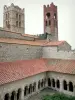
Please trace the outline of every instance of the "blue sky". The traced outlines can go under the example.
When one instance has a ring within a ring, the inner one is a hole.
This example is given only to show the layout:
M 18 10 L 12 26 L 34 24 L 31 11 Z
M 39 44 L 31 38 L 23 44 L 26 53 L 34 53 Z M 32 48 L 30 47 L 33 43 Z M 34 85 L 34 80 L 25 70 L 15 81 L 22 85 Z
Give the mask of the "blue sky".
M 54 2 L 54 4 L 58 6 L 58 24 L 59 40 L 65 40 L 69 43 L 71 44 L 72 48 L 75 48 L 75 42 L 74 44 L 75 40 L 75 0 L 4 0 L 0 1 L 0 25 L 2 28 L 3 24 L 3 6 L 6 5 L 10 5 L 11 3 L 15 3 L 14 4 L 19 6 L 23 8 L 25 8 L 25 33 L 28 34 L 42 34 L 43 32 L 43 5 L 46 5 L 52 3 L 50 2 Z

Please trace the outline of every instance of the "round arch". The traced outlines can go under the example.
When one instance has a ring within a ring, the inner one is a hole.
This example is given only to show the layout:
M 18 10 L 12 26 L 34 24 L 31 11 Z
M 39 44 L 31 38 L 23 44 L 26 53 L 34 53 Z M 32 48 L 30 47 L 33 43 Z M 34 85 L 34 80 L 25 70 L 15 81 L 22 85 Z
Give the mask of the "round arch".
M 51 15 L 49 11 L 47 14 L 46 12 L 46 19 L 49 19 Z
M 16 94 L 16 92 L 14 90 L 11 95 L 11 100 L 15 100 Z
M 41 87 L 41 83 L 39 79 L 38 84 L 38 89 L 42 88 Z
M 64 79 L 63 84 L 64 91 L 65 90 L 67 90 L 67 83 Z
M 20 100 L 21 96 L 21 92 L 22 92 L 21 88 L 19 88 L 17 94 L 17 100 Z
M 24 91 L 24 95 L 25 97 L 28 93 L 28 86 L 25 86 Z
M 42 88 L 44 86 L 44 82 L 42 78 L 41 85 Z
M 32 93 L 32 84 L 30 84 L 29 87 L 29 94 Z
M 73 92 L 73 83 L 71 82 L 69 82 L 69 91 Z
M 55 79 L 52 79 L 52 86 L 55 87 Z
M 51 80 L 52 79 L 48 78 L 48 86 L 51 86 Z
M 34 82 L 33 85 L 33 92 L 37 91 L 36 90 L 36 82 Z
M 9 93 L 6 93 L 4 97 L 4 100 L 9 100 Z
M 56 84 L 57 88 L 60 88 L 60 81 L 58 80 L 57 79 Z

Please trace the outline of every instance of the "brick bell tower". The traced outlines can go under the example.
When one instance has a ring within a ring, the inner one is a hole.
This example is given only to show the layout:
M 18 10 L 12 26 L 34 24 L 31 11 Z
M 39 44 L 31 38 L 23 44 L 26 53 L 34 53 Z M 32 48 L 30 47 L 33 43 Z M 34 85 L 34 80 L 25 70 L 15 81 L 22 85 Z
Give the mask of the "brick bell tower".
M 46 6 L 45 4 L 44 7 L 44 33 L 47 33 L 47 40 L 54 41 L 58 41 L 58 24 L 57 11 L 57 6 L 55 6 L 52 2 L 51 4 Z

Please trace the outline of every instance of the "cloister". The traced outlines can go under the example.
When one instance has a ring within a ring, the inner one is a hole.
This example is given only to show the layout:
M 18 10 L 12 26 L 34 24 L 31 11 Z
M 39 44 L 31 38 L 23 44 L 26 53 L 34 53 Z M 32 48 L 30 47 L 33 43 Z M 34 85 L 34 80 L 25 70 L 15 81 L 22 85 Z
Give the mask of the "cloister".
M 73 92 L 74 91 L 73 88 L 74 87 L 72 82 L 70 80 L 68 84 L 66 80 L 63 80 L 62 82 L 63 86 L 63 90 L 69 91 Z M 52 79 L 48 78 L 48 86 L 51 87 L 60 89 L 60 80 L 57 79 L 56 82 L 54 78 Z
M 36 93 L 36 88 L 37 86 L 39 91 L 40 90 L 44 88 L 46 88 L 46 83 L 48 87 L 51 88 L 52 88 L 52 87 L 56 89 L 57 87 L 60 91 L 61 84 L 60 86 L 60 80 L 59 79 L 55 80 L 54 78 L 48 78 L 46 79 L 47 78 L 40 80 L 39 80 L 37 85 L 36 82 L 33 83 L 25 86 L 23 93 L 24 94 L 24 98 L 30 94 L 34 93 L 35 91 Z M 21 100 L 22 92 L 22 91 L 20 87 L 16 92 L 15 90 L 10 93 L 11 94 L 7 93 L 5 94 L 4 99 L 5 100 Z M 63 83 L 63 90 L 69 91 L 72 92 L 74 91 L 73 87 L 74 87 L 72 82 L 70 80 L 68 84 L 66 80 L 63 80 L 62 85 Z
M 7 93 L 5 94 L 4 99 L 5 100 L 21 100 L 22 92 L 21 88 L 19 88 L 16 92 L 15 90 L 10 93 L 11 94 Z M 28 95 L 33 93 L 36 92 L 36 82 L 33 83 L 25 86 L 24 91 L 24 97 L 28 96 Z M 38 89 L 41 89 L 45 87 L 46 83 L 46 79 L 41 79 L 43 80 L 39 80 L 38 83 Z

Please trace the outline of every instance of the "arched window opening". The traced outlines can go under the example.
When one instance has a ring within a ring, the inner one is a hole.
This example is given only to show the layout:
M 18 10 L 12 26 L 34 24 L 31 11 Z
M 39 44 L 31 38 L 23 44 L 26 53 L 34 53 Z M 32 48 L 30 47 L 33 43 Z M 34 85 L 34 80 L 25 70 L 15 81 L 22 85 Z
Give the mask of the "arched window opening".
M 52 86 L 55 87 L 55 81 L 56 80 L 52 79 Z
M 56 84 L 57 88 L 60 88 L 60 81 L 58 80 L 57 79 Z
M 24 96 L 26 96 L 28 93 L 28 86 L 25 86 L 24 92 Z
M 67 83 L 64 79 L 63 84 L 64 91 L 65 90 L 67 90 Z
M 54 19 L 56 19 L 56 13 L 54 13 Z
M 4 100 L 9 100 L 9 94 L 7 94 L 9 93 L 5 94 Z
M 11 100 L 15 100 L 16 93 L 14 92 L 16 91 L 13 91 L 11 96 Z
M 17 95 L 17 100 L 20 100 L 21 96 L 21 89 L 19 87 Z
M 6 15 L 6 20 L 8 17 L 6 13 Z
M 49 25 L 51 25 L 51 21 L 49 19 Z
M 32 84 L 30 84 L 29 87 L 29 94 L 32 93 Z
M 73 92 L 73 83 L 71 82 L 69 82 L 69 91 Z
M 34 82 L 33 87 L 33 92 L 37 91 L 36 90 L 36 82 Z
M 50 18 L 50 14 L 49 11 L 46 15 L 46 19 L 49 19 Z
M 21 27 L 21 22 L 19 22 L 19 27 Z
M 46 22 L 46 27 L 47 25 L 47 20 Z
M 18 13 L 16 13 L 16 19 L 18 19 Z
M 44 83 L 42 78 L 41 87 L 43 87 Z
M 8 19 L 9 17 L 9 12 L 8 14 Z
M 40 89 L 40 86 L 41 84 L 39 80 L 38 85 L 38 89 Z
M 19 20 L 21 20 L 21 15 L 19 15 Z
M 18 21 L 16 21 L 16 27 L 18 27 Z
M 48 86 L 51 86 L 51 81 L 49 77 L 48 80 Z

